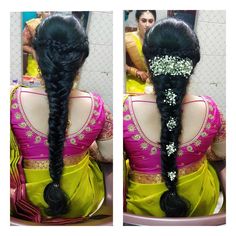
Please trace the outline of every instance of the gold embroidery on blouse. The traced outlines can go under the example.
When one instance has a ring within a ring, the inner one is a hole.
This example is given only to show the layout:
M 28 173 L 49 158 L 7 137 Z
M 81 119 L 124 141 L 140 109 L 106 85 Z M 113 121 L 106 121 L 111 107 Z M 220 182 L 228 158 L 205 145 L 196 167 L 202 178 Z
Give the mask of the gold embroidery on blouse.
M 71 144 L 76 145 L 76 139 L 75 138 L 71 138 L 70 141 Z
M 207 135 L 207 133 L 206 132 L 202 132 L 201 135 L 202 137 L 206 137 Z
M 124 120 L 129 121 L 127 120 L 131 120 L 131 116 L 129 114 L 124 116 Z
M 206 124 L 206 129 L 210 129 L 211 128 L 211 124 L 209 123 Z
M 92 129 L 91 128 L 87 126 L 85 129 L 85 131 L 90 132 Z
M 137 182 L 143 184 L 150 184 L 159 183 L 163 182 L 163 178 L 162 178 L 161 174 L 149 174 L 132 170 L 129 173 L 129 177 L 132 181 Z M 200 167 L 204 164 L 205 158 L 202 158 L 202 159 L 198 161 L 181 168 L 178 169 L 178 176 L 182 176 L 195 172 L 200 169 Z
M 17 112 L 15 115 L 15 118 L 18 120 L 22 118 L 20 117 L 22 117 L 20 113 Z
M 27 131 L 26 134 L 27 137 L 32 137 L 33 133 L 32 131 Z
M 214 116 L 211 114 L 209 114 L 208 117 L 210 119 L 214 119 Z
M 95 110 L 94 109 L 93 114 L 96 116 L 100 115 L 99 114 L 99 112 Z
M 196 140 L 194 143 L 195 146 L 197 147 L 201 145 L 201 140 Z
M 26 127 L 26 123 L 24 122 L 23 122 L 19 124 L 19 127 L 24 128 Z
M 138 134 L 134 135 L 132 137 L 133 140 L 137 141 L 141 139 L 141 136 Z
M 107 112 L 105 113 L 106 117 L 106 120 L 111 121 L 113 121 L 113 116 L 111 112 Z
M 155 155 L 157 152 L 157 148 L 156 147 L 152 147 L 150 153 L 150 155 Z
M 222 113 L 220 113 L 221 126 L 216 137 L 215 138 L 215 142 L 221 142 L 225 141 L 226 137 L 226 122 Z
M 35 142 L 33 143 L 40 143 L 41 139 L 41 137 L 40 136 L 36 136 L 35 138 Z
M 93 125 L 96 123 L 95 119 L 91 119 L 91 121 L 89 122 L 92 126 Z
M 141 143 L 140 147 L 144 150 L 146 150 L 148 148 L 148 144 L 146 143 Z
M 24 168 L 29 169 L 48 169 L 49 165 L 49 160 L 40 160 L 24 159 Z M 65 156 L 63 159 L 64 165 L 67 166 L 75 165 L 79 163 L 86 155 L 83 153 L 84 154 L 73 156 Z
M 129 124 L 128 126 L 128 130 L 129 132 L 133 132 L 135 130 L 135 126 L 133 124 Z
M 79 140 L 83 140 L 84 138 L 84 134 L 79 134 L 78 137 Z
M 187 151 L 192 152 L 193 152 L 193 147 L 191 146 L 187 146 Z
M 177 155 L 179 156 L 183 156 L 183 151 L 182 150 L 178 150 Z
M 49 146 L 48 140 L 45 140 L 44 143 L 44 145 Z
M 99 105 L 97 101 L 95 101 L 94 105 L 95 103 L 95 107 L 98 107 Z
M 18 104 L 17 103 L 13 103 L 11 106 L 12 109 L 17 109 L 18 108 Z
M 110 139 L 112 139 L 113 135 L 113 118 L 112 114 L 109 109 L 107 105 L 104 105 L 105 113 L 105 122 L 103 128 L 102 126 L 102 131 L 98 137 L 99 141 L 104 141 Z

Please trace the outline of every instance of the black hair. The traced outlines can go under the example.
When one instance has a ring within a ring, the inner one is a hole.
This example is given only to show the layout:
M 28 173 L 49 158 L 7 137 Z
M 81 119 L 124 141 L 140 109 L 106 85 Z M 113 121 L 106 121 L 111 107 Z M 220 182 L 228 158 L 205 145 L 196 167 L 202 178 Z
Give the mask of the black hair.
M 168 217 L 182 217 L 187 216 L 190 205 L 189 201 L 178 195 L 177 187 L 178 177 L 178 170 L 176 164 L 176 160 L 179 143 L 179 139 L 182 129 L 182 112 L 181 108 L 183 99 L 186 93 L 186 89 L 189 82 L 190 75 L 186 76 L 180 75 L 172 75 L 168 74 L 154 75 L 151 70 L 150 66 L 151 62 L 148 60 L 152 60 L 154 57 L 169 56 L 176 56 L 177 58 L 190 59 L 194 68 L 200 59 L 200 49 L 197 37 L 190 27 L 185 23 L 183 21 L 172 18 L 168 18 L 158 22 L 146 32 L 143 45 L 143 52 L 150 71 L 152 80 L 156 94 L 156 103 L 161 115 L 161 134 L 160 138 L 161 152 L 161 157 L 162 177 L 168 190 L 163 193 L 160 199 L 160 207 Z M 176 104 L 169 105 L 166 101 L 166 91 L 173 91 L 176 95 Z M 174 129 L 169 129 L 167 124 L 171 118 L 175 118 L 176 125 Z M 168 156 L 167 146 L 172 143 L 176 148 L 176 150 Z M 172 180 L 169 175 L 170 171 L 176 174 Z M 194 73 L 192 69 L 191 74 Z
M 60 186 L 60 180 L 63 170 L 63 152 L 68 120 L 68 109 L 69 95 L 73 86 L 73 82 L 80 67 L 81 67 L 89 53 L 89 48 L 87 36 L 83 28 L 77 19 L 72 16 L 67 16 L 53 15 L 44 19 L 37 28 L 34 40 L 33 41 L 33 46 L 36 52 L 39 66 L 45 83 L 45 89 L 47 94 L 49 106 L 49 117 L 48 121 L 49 127 L 48 135 L 49 153 L 49 170 L 52 181 L 45 187 L 44 194 L 44 199 L 48 206 L 46 210 L 47 214 L 53 216 L 59 216 L 68 212 L 69 208 L 68 198 Z
M 136 10 L 135 16 L 137 23 L 139 21 L 140 17 L 144 12 L 148 12 L 148 11 L 153 15 L 155 22 L 156 20 L 156 11 L 154 10 Z

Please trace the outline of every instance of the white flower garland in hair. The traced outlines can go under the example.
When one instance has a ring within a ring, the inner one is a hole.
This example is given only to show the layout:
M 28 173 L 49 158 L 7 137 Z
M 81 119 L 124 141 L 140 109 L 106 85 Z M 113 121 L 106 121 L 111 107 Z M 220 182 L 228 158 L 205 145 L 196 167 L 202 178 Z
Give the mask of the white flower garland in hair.
M 165 93 L 164 91 L 165 96 L 164 103 L 166 103 L 170 106 L 172 106 L 176 105 L 176 99 L 177 95 L 174 93 L 172 89 L 165 89 Z
M 172 182 L 176 177 L 176 173 L 177 175 L 176 171 L 170 171 L 172 172 L 168 172 L 168 176 Z
M 149 66 L 154 76 L 160 75 L 164 75 L 168 74 L 170 75 L 177 76 L 179 75 L 188 78 L 191 73 L 193 68 L 193 64 L 191 59 L 187 58 L 181 58 L 177 56 L 173 56 L 163 55 L 165 56 L 157 57 L 152 58 L 154 59 L 149 59 Z
M 173 131 L 173 129 L 177 126 L 176 119 L 172 117 L 171 116 L 166 125 L 169 131 Z
M 168 145 L 166 145 L 167 156 L 169 156 L 178 150 L 176 148 L 174 142 L 172 142 Z

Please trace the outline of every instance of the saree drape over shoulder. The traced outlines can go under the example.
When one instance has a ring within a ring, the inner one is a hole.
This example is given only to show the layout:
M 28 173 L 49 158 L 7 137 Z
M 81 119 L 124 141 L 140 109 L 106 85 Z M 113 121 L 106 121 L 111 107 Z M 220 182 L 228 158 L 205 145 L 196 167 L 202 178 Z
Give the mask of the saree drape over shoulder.
M 89 146 L 96 140 L 103 140 L 112 137 L 112 121 L 109 117 L 110 112 L 105 108 L 104 103 L 100 96 L 90 93 L 85 96 L 79 96 L 80 99 L 91 99 L 91 107 L 89 116 L 83 127 L 75 133 L 66 136 L 63 155 L 64 161 L 63 173 L 61 179 L 61 186 L 69 198 L 69 212 L 58 219 L 46 217 L 45 209 L 47 205 L 43 197 L 43 192 L 45 187 L 51 180 L 48 168 L 49 163 L 48 158 L 48 148 L 47 135 L 42 133 L 34 128 L 28 120 L 21 103 L 21 93 L 26 92 L 19 87 L 13 92 L 11 100 L 11 213 L 19 218 L 29 220 L 36 222 L 48 222 L 60 224 L 78 222 L 84 220 L 96 212 L 100 207 L 104 199 L 104 182 L 103 175 L 96 161 L 92 159 L 89 153 Z
M 147 68 L 145 62 L 144 56 L 142 52 L 142 44 L 140 38 L 137 33 L 138 32 L 129 32 L 125 34 L 125 41 L 127 56 L 127 64 L 130 63 L 130 65 L 128 66 L 134 67 L 139 70 L 143 71 L 147 71 Z M 136 76 L 130 74 L 126 74 L 126 93 L 144 93 L 146 83 L 141 80 L 141 79 L 136 77 Z
M 220 113 L 218 108 L 214 101 L 209 97 L 199 97 L 199 102 L 204 102 L 207 108 L 204 121 L 201 128 L 196 136 L 188 142 L 180 145 L 176 161 L 179 175 L 177 189 L 179 194 L 190 202 L 191 206 L 188 215 L 191 216 L 205 216 L 213 214 L 219 198 L 219 181 L 216 173 L 212 166 L 210 165 L 206 156 L 206 152 L 213 142 L 215 140 L 225 139 L 225 125 L 223 117 Z M 140 215 L 164 217 L 165 213 L 160 208 L 160 198 L 163 192 L 167 190 L 161 175 L 161 160 L 160 145 L 149 140 L 143 132 L 134 114 L 133 105 L 134 102 L 138 102 L 141 100 L 133 101 L 129 95 L 124 103 L 124 119 L 123 123 L 124 135 L 124 146 L 127 157 L 125 163 L 127 176 L 126 181 L 126 210 L 131 213 Z

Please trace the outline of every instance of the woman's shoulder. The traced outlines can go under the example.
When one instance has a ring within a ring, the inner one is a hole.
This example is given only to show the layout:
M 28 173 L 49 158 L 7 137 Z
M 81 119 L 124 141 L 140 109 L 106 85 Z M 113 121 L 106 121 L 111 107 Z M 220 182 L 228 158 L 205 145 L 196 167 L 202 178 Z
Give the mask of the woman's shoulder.
M 89 100 L 93 101 L 96 107 L 101 106 L 103 106 L 105 102 L 104 101 L 104 100 L 100 94 L 96 92 L 90 92 L 83 90 L 77 90 L 75 94 L 74 92 L 74 95 L 77 94 L 77 97 L 80 98 L 90 98 Z
M 156 95 L 152 94 L 128 94 L 125 96 L 130 97 L 128 98 L 132 101 L 147 102 L 155 102 L 156 100 Z
M 126 32 L 125 35 L 125 41 L 126 45 L 128 43 L 130 43 L 134 41 L 134 36 L 138 34 L 137 33 L 136 31 L 134 32 Z
M 216 100 L 210 96 L 201 96 L 207 103 L 210 109 L 219 110 L 219 108 Z

